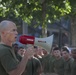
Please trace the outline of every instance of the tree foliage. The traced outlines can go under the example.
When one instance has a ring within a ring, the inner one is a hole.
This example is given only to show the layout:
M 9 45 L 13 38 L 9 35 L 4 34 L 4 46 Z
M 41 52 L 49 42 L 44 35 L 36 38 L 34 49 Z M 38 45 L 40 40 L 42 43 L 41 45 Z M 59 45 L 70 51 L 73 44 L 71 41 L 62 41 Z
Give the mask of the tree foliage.
M 46 12 L 45 13 L 45 19 L 47 23 L 49 19 L 51 23 L 53 21 L 56 19 L 59 19 L 60 17 L 70 13 L 71 12 L 71 8 L 70 3 L 68 0 L 57 0 L 59 1 L 55 0 L 29 0 L 29 2 L 28 4 L 27 2 L 28 0 L 0 0 L 0 13 L 1 11 L 0 16 L 7 17 L 13 17 L 11 18 L 16 17 L 16 18 L 20 17 L 21 18 L 28 23 L 31 23 L 34 19 L 36 23 L 37 21 L 37 24 L 41 23 L 42 20 L 43 22 L 42 17 L 42 16 L 43 12 Z M 46 4 L 45 9 L 44 11 L 42 7 L 42 5 L 45 3 Z M 42 13 L 42 9 L 43 11 Z

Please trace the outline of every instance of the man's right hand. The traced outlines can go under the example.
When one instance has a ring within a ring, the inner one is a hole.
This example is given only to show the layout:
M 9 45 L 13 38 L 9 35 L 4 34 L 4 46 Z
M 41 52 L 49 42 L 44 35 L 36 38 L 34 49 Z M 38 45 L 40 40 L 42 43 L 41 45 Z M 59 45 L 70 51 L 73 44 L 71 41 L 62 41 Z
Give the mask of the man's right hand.
M 25 57 L 30 58 L 35 54 L 35 49 L 32 47 L 31 47 L 27 48 L 27 50 L 25 52 L 24 57 L 27 58 Z

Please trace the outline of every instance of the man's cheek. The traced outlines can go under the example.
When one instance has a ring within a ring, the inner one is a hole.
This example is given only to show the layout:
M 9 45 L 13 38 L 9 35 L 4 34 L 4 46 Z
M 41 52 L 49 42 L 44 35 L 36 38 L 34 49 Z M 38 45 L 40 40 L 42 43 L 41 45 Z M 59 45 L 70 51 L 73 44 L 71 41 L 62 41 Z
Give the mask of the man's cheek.
M 13 39 L 12 35 L 8 34 L 7 36 L 9 39 Z

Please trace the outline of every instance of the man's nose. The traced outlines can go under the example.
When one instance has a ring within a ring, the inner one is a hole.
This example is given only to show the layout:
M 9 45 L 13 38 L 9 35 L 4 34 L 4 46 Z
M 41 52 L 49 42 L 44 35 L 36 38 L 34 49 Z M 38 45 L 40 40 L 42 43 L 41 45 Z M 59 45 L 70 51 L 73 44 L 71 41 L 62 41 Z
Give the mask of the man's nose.
M 16 35 L 18 35 L 18 32 L 16 30 Z

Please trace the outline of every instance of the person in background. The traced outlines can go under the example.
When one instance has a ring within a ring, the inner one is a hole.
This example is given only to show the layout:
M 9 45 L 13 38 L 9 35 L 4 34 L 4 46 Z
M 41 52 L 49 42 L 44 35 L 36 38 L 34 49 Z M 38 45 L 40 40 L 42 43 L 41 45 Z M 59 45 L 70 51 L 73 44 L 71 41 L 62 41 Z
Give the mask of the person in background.
M 16 41 L 18 33 L 17 30 L 16 24 L 13 22 L 8 20 L 4 20 L 0 22 L 0 34 L 1 38 L 0 47 L 0 74 L 3 75 L 22 75 L 22 74 L 24 71 L 26 67 L 28 61 L 32 56 L 33 54 L 34 56 L 35 52 L 33 48 L 33 47 L 27 49 L 27 50 L 24 55 L 24 56 L 20 62 L 18 61 L 15 55 L 14 51 L 12 47 L 12 44 Z
M 47 75 L 52 75 L 53 73 L 52 74 L 53 70 L 53 66 L 54 58 L 52 54 L 53 53 L 47 53 L 47 54 L 43 56 L 42 60 L 42 64 L 43 72 L 45 75 L 49 74 Z
M 42 66 L 40 61 L 37 57 L 33 56 L 32 57 L 32 58 L 28 60 L 25 71 L 22 75 L 41 75 L 42 71 Z M 37 51 L 37 47 L 35 46 L 34 45 L 35 53 Z M 26 51 L 25 50 L 25 52 L 26 52 Z
M 47 49 L 42 48 L 43 54 L 43 56 L 45 56 L 49 53 L 45 50 Z
M 55 58 L 54 62 L 53 63 L 53 70 L 56 74 L 60 75 L 64 75 L 64 64 L 65 62 L 62 56 L 61 57 L 61 52 L 59 48 L 57 47 L 56 46 L 53 50 L 53 55 Z
M 63 47 L 62 50 L 62 57 L 63 57 L 65 61 L 64 70 L 64 75 L 71 75 L 71 72 L 72 64 L 74 60 L 70 55 L 70 54 L 69 50 L 65 47 Z
M 22 57 L 24 57 L 25 51 L 26 51 L 24 47 L 19 47 L 18 50 L 18 54 Z
M 17 51 L 17 52 L 16 56 L 19 61 L 23 60 L 22 59 L 23 56 L 24 58 L 25 51 L 26 51 L 24 47 L 19 47 Z
M 71 54 L 71 50 L 68 45 L 69 44 L 64 44 L 66 45 L 62 46 L 68 49 L 70 54 Z
M 34 56 L 40 60 L 40 62 L 42 62 L 43 54 L 44 56 L 43 52 L 42 47 L 38 46 L 34 46 L 35 50 L 36 49 L 35 53 L 36 52 Z
M 71 73 L 71 75 L 76 75 L 76 49 L 72 49 L 71 52 L 71 54 L 74 59 L 74 60 L 72 64 Z
M 14 50 L 15 54 L 17 54 L 18 48 L 18 44 L 17 43 L 13 43 L 12 46 Z

